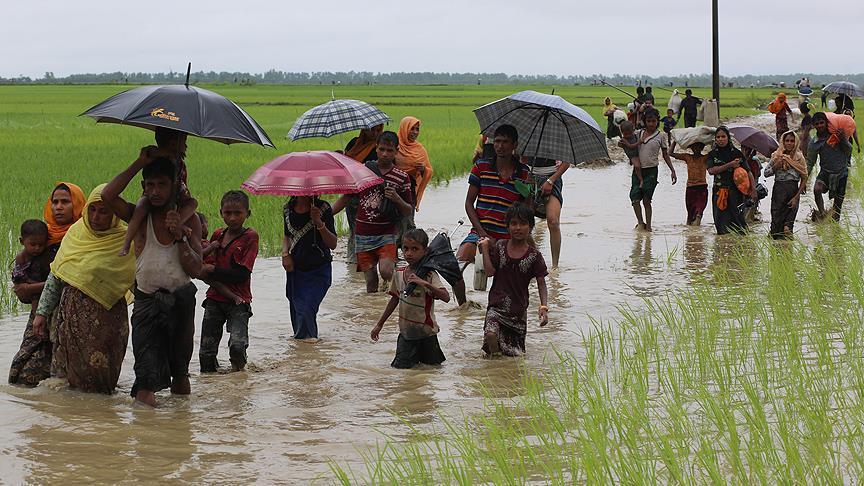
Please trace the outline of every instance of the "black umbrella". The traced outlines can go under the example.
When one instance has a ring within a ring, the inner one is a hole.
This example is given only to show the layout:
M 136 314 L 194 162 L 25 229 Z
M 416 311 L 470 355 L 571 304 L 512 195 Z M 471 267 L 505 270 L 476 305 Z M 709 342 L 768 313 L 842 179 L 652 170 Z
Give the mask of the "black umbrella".
M 190 64 L 187 68 L 186 83 L 182 85 L 166 85 L 141 87 L 122 92 L 109 98 L 81 114 L 93 118 L 98 122 L 125 124 L 154 130 L 159 126 L 227 144 L 236 143 L 252 143 L 271 147 L 275 147 L 265 132 L 255 120 L 237 105 L 221 95 L 205 89 L 189 86 Z
M 458 281 L 462 276 L 461 270 L 457 261 L 450 243 L 450 239 L 446 233 L 440 233 L 429 243 L 426 253 L 420 261 L 415 272 L 418 277 L 425 279 L 432 270 L 436 271 L 443 278 L 447 281 L 452 284 Z M 411 294 L 416 287 L 415 283 L 409 283 L 403 291 L 406 296 Z

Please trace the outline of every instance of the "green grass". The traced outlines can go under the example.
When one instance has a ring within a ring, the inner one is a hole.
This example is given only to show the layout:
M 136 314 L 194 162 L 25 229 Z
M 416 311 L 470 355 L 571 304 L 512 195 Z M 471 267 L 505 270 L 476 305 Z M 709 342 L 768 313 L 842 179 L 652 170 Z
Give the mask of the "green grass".
M 688 289 L 646 302 L 642 308 L 621 307 L 619 316 L 610 322 L 597 322 L 585 336 L 582 350 L 552 355 L 548 371 L 523 370 L 522 383 L 513 391 L 489 393 L 482 413 L 459 418 L 443 417 L 438 428 L 423 431 L 406 424 L 411 440 L 385 439 L 375 450 L 365 451 L 365 469 L 356 470 L 331 462 L 334 480 L 343 484 L 524 484 L 528 483 L 575 484 L 849 484 L 864 476 L 864 339 L 864 238 L 861 227 L 848 232 L 834 224 L 821 228 L 820 242 L 811 249 L 797 242 L 776 245 L 762 236 L 743 237 L 728 254 Z
M 218 205 L 221 195 L 227 190 L 236 188 L 258 167 L 280 154 L 300 150 L 342 148 L 353 134 L 324 139 L 309 139 L 293 143 L 284 137 L 296 118 L 310 107 L 328 101 L 332 93 L 339 98 L 357 98 L 376 104 L 396 121 L 387 128 L 395 130 L 401 117 L 409 114 L 419 117 L 423 123 L 420 139 L 427 147 L 435 170 L 435 181 L 445 181 L 468 171 L 479 128 L 471 109 L 519 90 L 533 87 L 495 86 L 223 86 L 208 87 L 239 103 L 264 127 L 277 146 L 276 150 L 240 144 L 229 146 L 206 140 L 190 139 L 188 152 L 189 186 L 211 224 L 211 229 L 219 227 Z M 8 265 L 10 255 L 16 251 L 18 225 L 26 218 L 41 218 L 43 205 L 56 181 L 66 180 L 79 184 L 87 193 L 94 186 L 111 178 L 136 158 L 140 147 L 153 143 L 152 132 L 132 127 L 94 123 L 91 119 L 76 116 L 91 106 L 129 86 L 0 86 L 0 168 L 5 176 L 0 203 L 0 234 L 9 236 L 9 244 L 0 243 L 0 264 Z M 253 218 L 249 221 L 262 235 L 262 255 L 272 255 L 280 251 L 281 227 L 280 198 L 263 196 L 253 199 Z M 627 101 L 623 94 L 606 87 L 565 86 L 555 88 L 555 93 L 586 109 L 606 127 L 600 112 L 603 98 L 608 95 L 623 106 Z M 772 92 L 766 89 L 732 89 L 723 91 L 723 116 L 752 114 L 754 102 L 771 100 Z M 11 301 L 7 290 L 0 299 L 0 314 L 8 312 Z M 131 201 L 141 194 L 136 182 L 124 195 Z M 669 94 L 657 88 L 658 105 L 663 106 Z M 695 88 L 696 95 L 708 96 L 709 90 Z M 546 93 L 553 88 L 545 86 L 535 88 Z

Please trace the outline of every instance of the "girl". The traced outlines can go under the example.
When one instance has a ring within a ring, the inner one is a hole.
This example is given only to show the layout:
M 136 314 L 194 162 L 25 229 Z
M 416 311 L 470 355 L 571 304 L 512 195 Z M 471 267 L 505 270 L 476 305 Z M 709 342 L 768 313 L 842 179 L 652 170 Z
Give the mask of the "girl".
M 730 133 L 726 126 L 718 126 L 715 135 L 715 147 L 709 154 L 706 164 L 708 173 L 714 176 L 713 194 L 712 198 L 715 227 L 718 235 L 726 234 L 732 231 L 743 233 L 747 228 L 747 224 L 741 209 L 747 195 L 742 193 L 733 180 L 734 170 L 743 164 L 744 156 L 732 143 Z M 751 194 L 755 200 L 755 183 L 751 173 L 746 171 L 750 180 Z
M 501 353 L 508 356 L 517 356 L 525 353 L 525 337 L 527 333 L 527 312 L 529 301 L 528 289 L 531 279 L 536 278 L 540 300 L 538 312 L 541 327 L 548 323 L 547 288 L 545 279 L 547 268 L 541 253 L 529 243 L 529 237 L 534 226 L 534 218 L 532 209 L 522 204 L 516 204 L 507 210 L 505 221 L 510 236 L 509 240 L 498 240 L 493 246 L 488 238 L 482 238 L 479 243 L 482 249 L 484 266 L 487 276 L 494 277 L 488 300 L 488 305 L 484 328 L 484 338 L 483 351 L 490 355 Z
M 775 176 L 775 181 L 772 192 L 770 233 L 773 239 L 791 238 L 793 230 L 795 218 L 798 212 L 800 197 L 805 188 L 808 174 L 806 160 L 798 149 L 799 139 L 797 133 L 790 130 L 783 134 L 781 140 L 781 146 L 773 153 L 770 161 L 764 171 L 765 177 Z

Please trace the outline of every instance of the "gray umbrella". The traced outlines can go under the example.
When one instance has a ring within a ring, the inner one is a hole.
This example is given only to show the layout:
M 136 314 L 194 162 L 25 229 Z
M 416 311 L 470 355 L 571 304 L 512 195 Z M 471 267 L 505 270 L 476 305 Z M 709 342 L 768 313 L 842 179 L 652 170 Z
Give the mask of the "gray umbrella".
M 595 120 L 584 110 L 568 102 L 559 96 L 544 94 L 533 91 L 523 91 L 478 108 L 474 110 L 483 134 L 491 138 L 498 127 L 505 124 L 513 125 L 519 133 L 519 150 L 522 154 L 537 158 L 544 158 L 569 162 L 575 164 L 609 157 L 604 134 Z
M 344 100 L 335 100 L 313 107 L 298 118 L 288 133 L 288 138 L 294 141 L 305 138 L 322 137 L 327 138 L 338 134 L 361 129 L 367 129 L 390 122 L 389 116 L 371 104 L 361 101 L 348 99 Z
M 154 130 L 159 127 L 175 130 L 199 137 L 226 143 L 252 143 L 271 147 L 275 147 L 263 129 L 254 119 L 238 106 L 226 98 L 214 92 L 188 85 L 191 66 L 187 70 L 186 85 L 145 86 L 122 92 L 107 99 L 81 114 L 94 118 L 97 122 L 125 124 Z
M 859 86 L 854 83 L 846 81 L 834 81 L 821 89 L 825 92 L 843 94 L 852 97 L 864 97 L 864 92 Z

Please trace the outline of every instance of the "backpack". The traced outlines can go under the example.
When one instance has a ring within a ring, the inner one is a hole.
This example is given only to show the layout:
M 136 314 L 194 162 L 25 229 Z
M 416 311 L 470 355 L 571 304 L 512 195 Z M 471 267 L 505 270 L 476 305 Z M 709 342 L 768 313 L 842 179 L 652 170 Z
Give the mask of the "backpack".
M 404 216 L 393 201 L 382 196 L 382 201 L 379 207 L 379 209 L 384 216 L 394 224 L 398 225 Z M 379 177 L 383 177 L 379 168 L 377 161 L 368 161 L 363 164 Z M 382 184 L 386 187 L 386 181 Z

